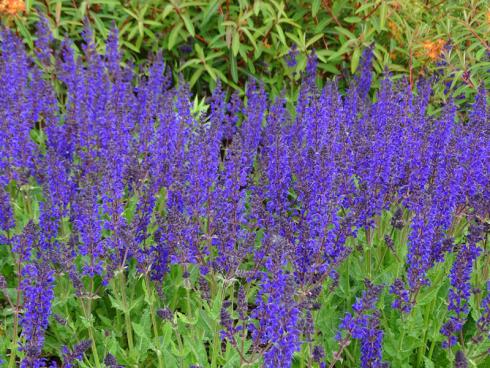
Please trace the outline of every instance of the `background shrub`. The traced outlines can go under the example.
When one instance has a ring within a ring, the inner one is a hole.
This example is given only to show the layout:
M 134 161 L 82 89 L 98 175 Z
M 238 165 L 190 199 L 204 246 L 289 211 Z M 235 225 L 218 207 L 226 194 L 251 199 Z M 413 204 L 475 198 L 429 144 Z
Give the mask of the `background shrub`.
M 217 0 L 208 1 L 178 0 L 167 1 L 109 0 L 82 1 L 72 0 L 27 0 L 23 8 L 23 0 L 3 0 L 4 23 L 15 28 L 29 46 L 33 47 L 33 33 L 38 16 L 37 11 L 49 18 L 49 23 L 57 40 L 66 35 L 79 43 L 85 18 L 93 26 L 99 51 L 105 49 L 104 41 L 112 24 L 118 25 L 125 60 L 142 63 L 150 53 L 163 49 L 165 60 L 177 76 L 181 72 L 196 92 L 209 94 L 218 79 L 232 88 L 244 91 L 245 83 L 251 75 L 264 82 L 267 89 L 277 94 L 286 86 L 296 84 L 300 72 L 305 70 L 307 54 L 313 50 L 317 52 L 322 80 L 326 77 L 338 76 L 342 79 L 357 70 L 362 49 L 373 46 L 375 71 L 379 74 L 386 68 L 396 76 L 407 76 L 412 84 L 415 77 L 436 72 L 441 82 L 434 92 L 442 99 L 448 90 L 464 101 L 474 93 L 476 87 L 482 82 L 489 86 L 489 29 L 490 15 L 486 1 L 372 0 L 367 1 L 325 0 L 304 1 L 244 0 L 237 1 Z

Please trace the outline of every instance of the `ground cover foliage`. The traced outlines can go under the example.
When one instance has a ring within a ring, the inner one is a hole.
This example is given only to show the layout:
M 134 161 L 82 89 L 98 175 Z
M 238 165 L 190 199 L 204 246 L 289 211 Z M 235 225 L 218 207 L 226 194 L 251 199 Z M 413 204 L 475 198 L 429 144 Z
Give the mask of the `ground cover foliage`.
M 68 38 L 55 48 L 48 25 L 41 22 L 35 44 L 36 57 L 29 56 L 22 41 L 8 30 L 1 30 L 0 88 L 0 284 L 1 292 L 0 357 L 5 367 L 260 367 L 489 367 L 490 296 L 488 239 L 490 199 L 490 142 L 488 92 L 482 85 L 468 111 L 460 112 L 450 95 L 444 105 L 433 107 L 432 79 L 419 80 L 413 90 L 407 78 L 393 82 L 387 74 L 376 93 L 371 92 L 373 50 L 365 50 L 355 77 L 342 95 L 335 80 L 317 88 L 317 57 L 310 53 L 297 100 L 287 102 L 283 95 L 269 97 L 260 81 L 249 79 L 244 97 L 225 94 L 219 83 L 204 104 L 195 104 L 184 79 L 175 84 L 159 53 L 139 67 L 122 63 L 116 28 L 110 32 L 105 55 L 98 54 L 90 28 L 83 30 L 82 56 L 77 57 Z
M 84 21 L 93 25 L 97 48 L 103 51 L 108 33 L 114 23 L 119 27 L 124 58 L 138 64 L 145 61 L 148 54 L 157 50 L 164 50 L 165 63 L 173 69 L 175 79 L 181 72 L 194 91 L 212 91 L 219 79 L 223 86 L 244 93 L 246 82 L 251 75 L 262 81 L 267 91 L 278 95 L 286 85 L 291 92 L 298 90 L 300 73 L 305 70 L 308 54 L 314 49 L 319 59 L 319 73 L 322 78 L 340 75 L 345 81 L 358 67 L 362 50 L 372 45 L 374 54 L 375 85 L 386 67 L 397 77 L 408 75 L 412 84 L 419 75 L 437 73 L 439 82 L 432 85 L 436 95 L 443 100 L 448 88 L 453 95 L 465 100 L 472 100 L 478 86 L 483 80 L 489 89 L 490 14 L 486 0 L 348 0 L 279 1 L 273 0 L 208 1 L 182 0 L 160 1 L 118 0 L 0 0 L 0 7 L 3 23 L 16 30 L 31 50 L 34 46 L 35 27 L 41 15 L 49 19 L 49 25 L 58 41 L 67 35 L 76 43 L 80 42 Z M 296 62 L 292 62 L 289 55 L 291 49 L 297 55 Z

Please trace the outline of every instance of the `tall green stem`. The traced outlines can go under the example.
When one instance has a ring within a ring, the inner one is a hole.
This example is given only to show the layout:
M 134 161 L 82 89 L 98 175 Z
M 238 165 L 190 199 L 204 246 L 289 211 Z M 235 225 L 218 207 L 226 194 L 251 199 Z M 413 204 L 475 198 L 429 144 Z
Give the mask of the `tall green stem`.
M 369 280 L 372 280 L 371 269 L 371 242 L 371 232 L 369 228 L 366 230 L 367 248 L 367 272 Z
M 10 351 L 10 356 L 8 368 L 14 368 L 15 366 L 16 358 L 18 334 L 18 312 L 14 310 L 14 322 L 12 336 L 12 341 Z
M 177 338 L 177 342 L 179 347 L 179 354 L 180 368 L 182 368 L 184 367 L 183 362 L 183 354 L 184 348 L 181 335 L 179 331 L 178 320 L 177 323 L 174 327 L 174 330 Z
M 211 360 L 211 367 L 213 368 L 217 368 L 217 361 L 218 355 L 220 348 L 220 340 L 219 331 L 220 327 L 219 322 L 216 322 L 213 340 L 213 346 Z M 220 295 L 220 307 L 222 306 L 224 297 L 224 285 L 219 289 Z
M 422 364 L 423 358 L 425 354 L 426 348 L 427 335 L 429 319 L 432 313 L 432 311 L 435 306 L 436 298 L 434 298 L 426 310 L 426 313 L 424 317 L 424 328 L 423 335 L 422 344 L 419 348 L 417 362 L 417 366 L 421 366 Z
M 101 368 L 100 360 L 97 349 L 92 318 L 91 303 L 91 299 L 93 295 L 93 279 L 91 279 L 90 286 L 90 292 L 89 299 L 87 299 L 87 303 L 82 299 L 80 299 L 80 303 L 86 320 L 89 324 L 88 329 L 89 337 L 91 341 L 91 347 L 95 363 L 96 368 Z
M 154 337 L 155 343 L 157 350 L 158 368 L 164 368 L 164 363 L 162 357 L 162 353 L 159 347 L 158 338 L 159 334 L 158 333 L 158 328 L 155 309 L 154 300 L 155 302 L 153 289 L 149 278 L 146 272 L 145 277 L 146 288 L 148 293 L 149 299 L 150 314 L 151 318 Z
M 129 306 L 127 301 L 126 286 L 126 280 L 124 272 L 124 269 L 121 269 L 119 273 L 120 290 L 124 312 L 125 317 L 125 321 L 127 340 L 130 353 L 134 350 L 134 345 L 132 331 L 132 327 Z
M 18 317 L 20 306 L 21 291 L 20 287 L 22 280 L 22 276 L 21 269 L 22 265 L 20 256 L 17 262 L 17 273 L 19 281 L 18 282 L 17 293 L 15 305 L 14 316 L 13 326 L 12 339 L 10 351 L 10 356 L 8 368 L 13 368 L 15 367 L 17 351 L 18 347 L 18 341 L 19 315 Z M 6 236 L 10 237 L 10 233 Z

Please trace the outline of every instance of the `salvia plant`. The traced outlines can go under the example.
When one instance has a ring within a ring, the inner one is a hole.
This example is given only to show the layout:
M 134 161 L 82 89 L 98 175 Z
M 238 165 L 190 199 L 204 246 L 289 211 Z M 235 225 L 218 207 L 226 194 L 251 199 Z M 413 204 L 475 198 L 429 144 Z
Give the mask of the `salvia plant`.
M 45 22 L 39 24 L 34 56 L 29 56 L 21 40 L 6 28 L 0 32 L 0 65 L 0 287 L 1 291 L 0 358 L 4 367 L 390 367 L 489 367 L 490 293 L 488 240 L 490 229 L 490 127 L 487 89 L 480 87 L 468 113 L 462 113 L 451 98 L 436 110 L 431 105 L 431 79 L 420 80 L 412 90 L 410 80 L 393 81 L 388 72 L 376 92 L 372 92 L 372 48 L 365 49 L 358 71 L 345 92 L 340 94 L 337 81 L 327 81 L 321 89 L 316 84 L 317 59 L 314 53 L 309 56 L 297 100 L 289 101 L 285 93 L 269 98 L 261 81 L 249 79 L 244 96 L 226 94 L 219 84 L 203 105 L 195 105 L 184 78 L 176 86 L 159 52 L 139 67 L 122 63 L 117 27 L 110 31 L 105 54 L 98 53 L 90 27 L 84 29 L 80 56 L 68 38 L 57 44 Z

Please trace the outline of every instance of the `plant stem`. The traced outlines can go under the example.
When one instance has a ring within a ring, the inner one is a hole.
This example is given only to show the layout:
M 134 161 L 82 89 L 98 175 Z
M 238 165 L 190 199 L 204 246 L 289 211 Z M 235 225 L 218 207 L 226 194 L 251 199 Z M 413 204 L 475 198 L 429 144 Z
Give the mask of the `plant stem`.
M 436 345 L 436 341 L 435 340 L 431 342 L 431 344 L 428 355 L 428 359 L 431 360 L 433 353 L 434 350 Z
M 405 327 L 404 329 L 403 327 L 402 332 L 399 344 L 399 352 L 402 352 L 402 348 L 405 335 Z
M 244 360 L 244 346 L 246 338 L 247 330 L 245 321 L 243 321 L 242 326 L 242 330 L 240 346 L 240 366 L 243 366 Z
M 347 259 L 346 264 L 346 278 L 347 282 L 346 287 L 348 308 L 351 304 L 351 300 L 350 295 L 351 297 L 350 286 L 350 259 Z
M 302 352 L 304 353 L 300 355 L 303 355 L 300 358 L 300 368 L 305 368 L 305 362 L 304 355 L 307 353 Z M 305 349 L 306 351 L 306 348 Z
M 89 331 L 89 335 L 91 342 L 91 347 L 94 357 L 95 364 L 97 368 L 101 368 L 99 354 L 98 356 L 97 348 L 93 331 L 93 326 L 91 321 L 90 324 Z
M 183 368 L 183 352 L 184 350 L 183 345 L 182 338 L 179 332 L 178 328 L 178 320 L 177 323 L 174 327 L 174 330 L 176 335 L 179 348 L 179 355 L 180 367 Z
M 14 320 L 13 333 L 11 346 L 10 351 L 10 356 L 8 368 L 14 368 L 15 366 L 17 348 L 18 330 L 18 313 L 16 310 L 14 313 Z
M 211 360 L 211 367 L 213 368 L 217 368 L 217 365 L 218 351 L 220 347 L 219 326 L 219 322 L 220 321 L 216 322 L 213 340 L 213 346 Z M 222 306 L 224 297 L 224 286 L 222 286 L 219 291 L 220 295 L 220 307 Z
M 145 273 L 145 280 L 147 291 L 149 295 L 149 299 L 150 314 L 151 318 L 154 337 L 155 343 L 157 350 L 158 368 L 164 368 L 164 364 L 161 351 L 159 348 L 158 339 L 158 328 L 155 309 L 154 304 L 154 294 L 152 286 L 151 288 L 151 283 L 147 273 Z
M 369 227 L 366 231 L 367 249 L 367 272 L 369 280 L 372 280 L 371 269 L 371 232 Z
M 18 335 L 19 319 L 18 317 L 20 306 L 21 289 L 20 286 L 22 281 L 21 266 L 22 268 L 21 259 L 20 255 L 17 262 L 17 272 L 19 281 L 18 282 L 16 301 L 14 312 L 14 316 L 11 348 L 10 349 L 10 356 L 8 368 L 14 368 L 16 360 L 16 354 L 18 347 L 17 348 L 18 342 Z
M 132 333 L 132 327 L 129 307 L 128 307 L 126 291 L 126 281 L 124 273 L 124 269 L 121 269 L 119 273 L 120 290 L 124 312 L 125 318 L 126 331 L 128 346 L 130 352 L 134 350 L 134 345 Z
M 423 335 L 422 344 L 419 348 L 417 362 L 417 366 L 421 366 L 426 349 L 427 334 L 428 328 L 429 319 L 432 313 L 432 311 L 435 305 L 436 299 L 437 298 L 434 298 L 427 308 L 425 317 L 424 318 L 424 328 Z
M 91 347 L 93 354 L 96 368 L 101 368 L 100 359 L 98 353 L 96 344 L 92 319 L 91 305 L 90 298 L 86 305 L 83 299 L 80 299 L 80 302 L 85 318 L 89 323 L 88 331 L 91 342 Z M 93 279 L 91 279 L 90 286 L 91 286 L 89 298 L 93 297 L 92 296 L 93 284 Z

